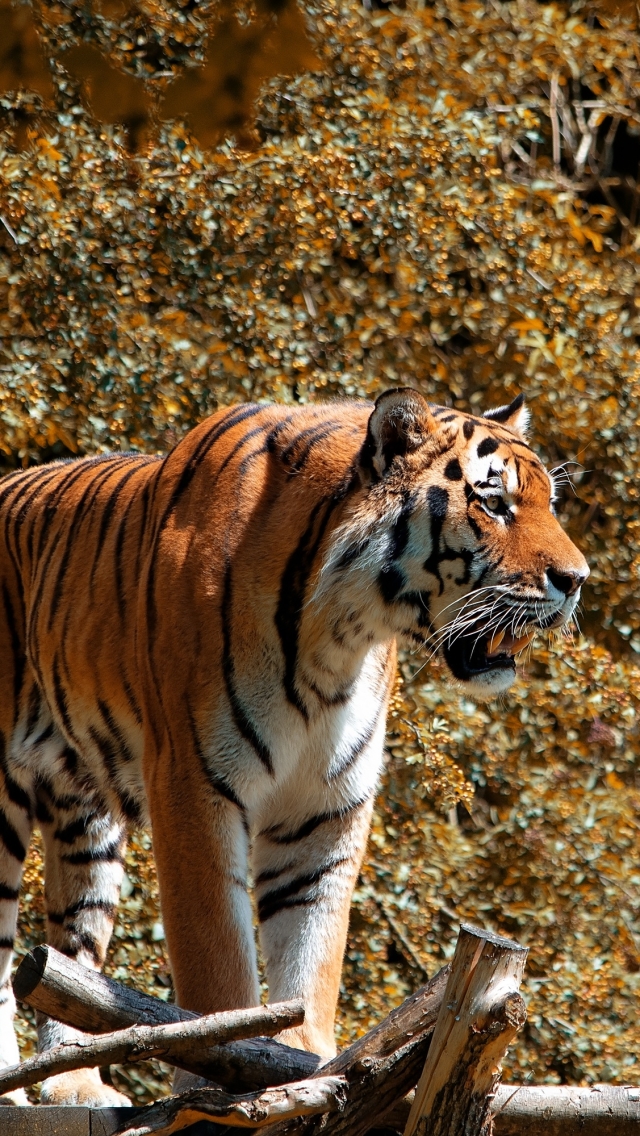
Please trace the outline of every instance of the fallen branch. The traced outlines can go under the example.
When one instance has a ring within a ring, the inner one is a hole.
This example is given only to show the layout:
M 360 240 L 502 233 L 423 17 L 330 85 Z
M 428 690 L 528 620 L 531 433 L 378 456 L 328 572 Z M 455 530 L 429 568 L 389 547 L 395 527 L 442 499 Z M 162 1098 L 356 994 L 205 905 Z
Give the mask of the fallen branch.
M 468 925 L 462 924 L 443 1001 L 422 1075 L 419 1081 L 404 1136 L 489 1136 L 491 1129 L 491 1102 L 499 1082 L 502 1060 L 510 1043 L 526 1020 L 525 1003 L 518 991 L 527 955 L 527 949 L 510 940 Z
M 337 1077 L 324 1077 L 300 1082 L 241 1097 L 229 1095 L 222 1090 L 214 1088 L 197 1089 L 159 1101 L 138 1115 L 133 1125 L 125 1124 L 114 1136 L 149 1136 L 154 1133 L 166 1136 L 199 1121 L 211 1121 L 244 1128 L 260 1128 L 276 1120 L 334 1113 L 345 1106 L 345 1079 Z
M 22 960 L 14 978 L 14 992 L 19 1000 L 57 1020 L 84 1032 L 95 1033 L 142 1024 L 154 1025 L 197 1020 L 199 1015 L 141 993 L 85 967 L 50 947 L 37 947 Z M 320 1067 L 321 1059 L 316 1055 L 287 1046 L 270 1037 L 231 1042 L 207 1050 L 206 1061 L 190 1063 L 190 1070 L 238 1094 L 307 1079 Z
M 209 1053 L 220 1045 L 233 1040 L 277 1033 L 282 1029 L 301 1024 L 304 1020 L 304 1008 L 301 1001 L 224 1012 L 197 1018 L 193 1021 L 165 1024 L 158 1026 L 137 1025 L 113 1033 L 86 1037 L 60 1044 L 20 1064 L 0 1071 L 0 1095 L 22 1087 L 33 1085 L 53 1075 L 78 1069 L 156 1058 L 198 1074 L 207 1062 Z

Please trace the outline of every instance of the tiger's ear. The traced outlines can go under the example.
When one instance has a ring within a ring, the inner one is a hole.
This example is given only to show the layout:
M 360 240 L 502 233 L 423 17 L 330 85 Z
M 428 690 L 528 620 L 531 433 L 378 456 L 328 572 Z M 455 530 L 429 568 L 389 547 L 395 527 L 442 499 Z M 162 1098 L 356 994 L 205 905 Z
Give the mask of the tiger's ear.
M 438 427 L 426 401 L 420 393 L 410 388 L 401 388 L 384 392 L 377 400 L 369 420 L 366 440 L 362 451 L 361 464 L 364 475 L 375 480 L 384 476 L 395 458 L 411 453 L 420 448 Z
M 500 423 L 521 436 L 526 437 L 530 414 L 525 404 L 525 396 L 521 393 L 509 404 L 486 411 L 483 417 Z

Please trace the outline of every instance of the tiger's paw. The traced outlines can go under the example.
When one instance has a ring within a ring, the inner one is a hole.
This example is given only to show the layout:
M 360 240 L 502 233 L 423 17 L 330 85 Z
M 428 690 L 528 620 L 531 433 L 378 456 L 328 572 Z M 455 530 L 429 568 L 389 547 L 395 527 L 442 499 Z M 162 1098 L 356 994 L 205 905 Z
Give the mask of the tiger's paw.
M 42 1105 L 76 1105 L 88 1107 L 121 1107 L 130 1105 L 132 1101 L 112 1087 L 103 1083 L 97 1068 L 59 1074 L 48 1078 L 42 1086 L 40 1101 Z
M 24 1089 L 20 1088 L 21 1089 L 16 1089 L 0 1097 L 0 1107 L 5 1106 L 31 1106 L 31 1102 L 28 1098 Z

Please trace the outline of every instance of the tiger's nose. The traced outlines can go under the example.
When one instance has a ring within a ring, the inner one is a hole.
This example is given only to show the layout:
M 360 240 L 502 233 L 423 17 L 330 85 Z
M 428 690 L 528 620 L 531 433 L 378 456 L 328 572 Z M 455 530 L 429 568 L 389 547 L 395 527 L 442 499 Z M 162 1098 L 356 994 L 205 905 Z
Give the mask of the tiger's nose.
M 548 566 L 546 570 L 547 577 L 552 586 L 562 593 L 567 596 L 573 595 L 579 589 L 589 576 L 589 570 L 587 567 L 578 570 L 562 571 L 558 571 Z

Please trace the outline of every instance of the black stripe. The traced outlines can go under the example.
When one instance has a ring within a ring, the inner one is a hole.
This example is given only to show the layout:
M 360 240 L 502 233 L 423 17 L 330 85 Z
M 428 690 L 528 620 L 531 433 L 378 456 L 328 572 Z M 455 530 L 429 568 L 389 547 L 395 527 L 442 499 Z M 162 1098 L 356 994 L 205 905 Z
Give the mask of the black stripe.
M 102 461 L 110 459 L 111 455 L 103 455 L 98 457 L 81 459 L 80 461 L 71 463 L 71 469 L 67 469 L 65 475 L 58 480 L 51 493 L 47 498 L 40 513 L 41 525 L 38 538 L 35 556 L 37 561 L 41 561 L 50 525 L 58 516 L 58 505 L 64 495 L 78 479 L 84 476 L 86 472 Z
M 157 535 L 161 532 L 170 514 L 175 508 L 180 498 L 189 486 L 200 465 L 208 453 L 224 434 L 235 426 L 264 411 L 266 407 L 249 404 L 229 409 L 221 420 L 217 420 L 201 440 L 183 469 L 160 524 Z M 180 453 L 178 446 L 168 458 Z
M 337 820 L 341 820 L 367 803 L 368 796 L 357 800 L 351 804 L 333 812 L 329 811 L 312 816 L 302 823 L 299 828 L 291 832 L 280 833 L 281 825 L 277 825 L 261 832 L 260 836 L 265 837 L 272 843 L 283 845 L 295 843 L 309 835 L 324 823 Z
M 74 918 L 79 914 L 85 911 L 101 911 L 113 919 L 116 909 L 114 904 L 107 900 L 83 898 L 68 906 L 63 913 L 51 912 L 47 912 L 47 918 L 52 922 L 56 924 L 61 924 L 67 919 Z
M 122 464 L 122 459 L 118 459 L 116 464 L 100 470 L 90 479 L 75 506 L 73 516 L 66 532 L 64 548 L 60 555 L 60 560 L 49 606 L 47 625 L 47 631 L 51 630 L 62 596 L 64 580 L 70 565 L 72 548 L 73 543 L 87 513 L 97 497 L 102 486 Z
M 62 952 L 68 955 L 73 951 L 75 956 L 82 950 L 90 954 L 100 967 L 104 958 L 104 954 L 101 950 L 95 938 L 86 932 L 82 931 L 76 931 L 75 928 L 72 932 L 73 942 L 68 949 Z
M 346 488 L 327 499 L 321 499 L 313 508 L 306 528 L 296 547 L 289 557 L 282 576 L 275 619 L 285 662 L 283 683 L 287 699 L 308 722 L 308 711 L 297 690 L 296 677 L 299 632 L 308 579 L 327 526 L 333 511 L 346 494 Z
M 258 886 L 263 883 L 270 882 L 278 878 L 295 867 L 295 863 L 291 863 L 291 862 L 280 868 L 268 870 L 260 873 L 254 880 L 254 886 Z
M 430 487 L 427 493 L 427 501 L 430 513 L 431 553 L 424 563 L 424 570 L 435 576 L 439 583 L 439 594 L 443 594 L 444 584 L 440 571 L 440 543 L 442 531 L 447 512 L 449 497 L 447 490 L 437 485 Z
M 14 937 L 2 937 L 0 940 L 0 949 L 12 950 L 14 945 Z
M 93 586 L 97 566 L 103 551 L 105 538 L 121 493 L 131 478 L 137 474 L 146 463 L 136 463 L 133 468 L 127 470 L 110 493 L 109 497 L 103 507 L 99 530 L 96 542 L 96 550 L 92 565 L 89 583 L 89 588 Z M 120 529 L 116 538 L 120 539 Z M 131 500 L 136 500 L 134 495 Z
M 123 857 L 121 848 L 122 844 L 122 840 L 118 838 L 102 849 L 89 849 L 72 853 L 61 855 L 60 859 L 68 863 L 77 865 L 104 862 L 123 863 Z
M 192 736 L 193 746 L 204 774 L 209 784 L 214 790 L 218 794 L 238 808 L 243 816 L 243 822 L 247 832 L 248 828 L 245 817 L 246 807 L 229 784 L 221 777 L 215 774 L 208 766 L 204 752 L 202 748 L 192 709 L 187 699 L 186 707 L 188 719 Z
M 262 739 L 237 693 L 235 685 L 235 669 L 233 661 L 230 624 L 232 605 L 231 565 L 227 564 L 225 574 L 221 608 L 221 614 L 223 638 L 223 652 L 222 665 L 227 695 L 236 727 L 240 733 L 252 747 L 270 776 L 274 772 L 272 756 L 266 744 Z
M 19 634 L 15 613 L 7 585 L 3 581 L 2 594 L 5 618 L 11 641 L 11 651 L 13 663 L 13 688 L 14 710 L 13 719 L 14 725 L 19 714 L 20 708 L 19 704 L 26 662 L 24 644 Z
M 60 675 L 58 657 L 54 656 L 52 668 L 52 673 L 56 708 L 61 720 L 68 738 L 78 744 L 74 734 L 68 708 L 67 698 L 62 686 Z M 75 772 L 75 768 L 69 772 Z
M 12 778 L 8 771 L 8 765 L 6 756 L 5 741 L 4 734 L 0 730 L 0 768 L 2 772 L 4 780 L 6 794 L 11 803 L 22 809 L 26 813 L 28 818 L 31 819 L 33 812 L 33 803 L 32 796 Z
M 19 898 L 19 888 L 12 888 L 3 883 L 0 883 L 0 900 L 9 900 L 14 901 Z
M 55 791 L 50 781 L 44 777 L 40 777 L 38 781 L 38 789 L 43 791 L 47 796 L 52 805 L 57 809 L 68 810 L 77 806 L 85 803 L 82 797 L 76 794 L 68 794 L 60 796 L 56 795 Z
M 475 423 L 468 419 L 463 422 L 463 433 L 466 440 L 470 440 L 475 430 Z
M 70 844 L 74 843 L 77 838 L 86 835 L 90 824 L 95 819 L 98 814 L 94 811 L 69 823 L 65 827 L 56 829 L 54 833 L 54 838 L 63 843 Z
M 9 854 L 22 863 L 26 856 L 26 850 L 24 845 L 18 834 L 2 809 L 0 809 L 0 840 L 4 845 Z
M 292 477 L 301 472 L 313 448 L 319 444 L 325 439 L 335 433 L 340 427 L 342 423 L 335 421 L 331 421 L 321 423 L 312 428 L 301 432 L 295 442 L 296 445 L 306 434 L 311 434 L 307 443 L 291 465 L 288 471 L 288 476 Z
M 339 767 L 334 770 L 330 769 L 325 778 L 326 783 L 331 783 L 344 774 L 358 759 L 369 744 L 374 736 L 379 724 L 380 716 L 378 715 L 363 734 L 355 741 L 346 757 L 342 761 Z M 384 703 L 382 709 L 386 710 Z
M 110 708 L 102 699 L 98 699 L 97 703 L 102 717 L 108 729 L 116 741 L 120 755 L 127 763 L 133 761 L 134 757 L 120 728 L 114 717 Z
M 33 683 L 29 695 L 28 702 L 27 719 L 25 727 L 25 739 L 29 737 L 35 728 L 39 718 L 41 710 L 41 699 L 40 692 L 36 683 Z
M 139 821 L 141 817 L 140 807 L 134 798 L 120 786 L 117 779 L 119 750 L 111 741 L 91 725 L 88 731 L 102 758 L 110 784 L 117 798 L 121 811 L 126 818 L 133 822 Z
M 191 457 L 184 467 L 156 528 L 153 543 L 153 551 L 157 553 L 157 545 L 170 516 L 195 475 L 200 464 L 215 444 L 228 430 L 259 413 L 263 412 L 265 407 L 250 405 L 233 408 L 226 413 L 222 421 L 216 421 L 200 441 Z M 147 578 L 146 595 L 147 629 L 149 648 L 149 654 L 152 650 L 155 638 L 157 618 L 155 598 L 155 573 L 158 560 L 158 555 L 152 555 Z M 168 456 L 163 464 L 167 469 L 176 455 L 181 456 L 181 443 Z M 154 676 L 157 697 L 160 699 L 157 683 Z
M 317 893 L 311 896 L 301 897 L 292 902 L 292 898 L 303 888 L 316 884 L 325 876 L 339 866 L 348 862 L 348 857 L 337 858 L 322 866 L 312 871 L 297 877 L 288 883 L 267 893 L 258 902 L 258 920 L 263 923 L 285 908 L 293 906 L 309 905 L 318 898 Z
M 413 493 L 405 493 L 401 509 L 391 529 L 390 536 L 389 556 L 393 560 L 398 559 L 405 551 L 408 544 L 410 534 L 409 521 L 414 511 L 417 494 Z
M 138 725 L 142 725 L 143 719 L 142 712 L 136 700 L 132 689 L 127 679 L 123 677 L 122 681 L 127 700 L 131 710 Z

